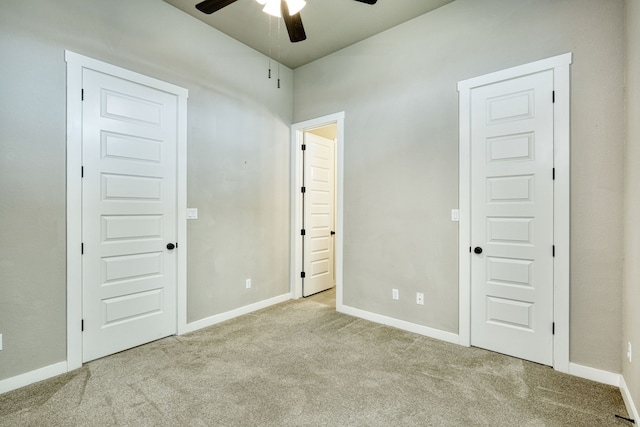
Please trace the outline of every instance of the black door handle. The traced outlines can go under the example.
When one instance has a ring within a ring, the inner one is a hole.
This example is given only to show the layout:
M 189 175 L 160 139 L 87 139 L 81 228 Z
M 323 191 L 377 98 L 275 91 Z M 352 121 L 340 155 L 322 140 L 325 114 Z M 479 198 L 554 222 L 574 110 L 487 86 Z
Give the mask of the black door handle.
M 330 233 L 332 236 L 336 234 L 335 231 L 331 231 Z
M 483 251 L 484 250 L 480 247 L 475 247 L 474 249 L 474 253 L 477 254 L 481 254 Z
M 177 245 L 172 244 L 174 243 L 168 243 L 170 244 L 166 244 L 168 245 L 166 246 L 168 250 L 173 250 Z

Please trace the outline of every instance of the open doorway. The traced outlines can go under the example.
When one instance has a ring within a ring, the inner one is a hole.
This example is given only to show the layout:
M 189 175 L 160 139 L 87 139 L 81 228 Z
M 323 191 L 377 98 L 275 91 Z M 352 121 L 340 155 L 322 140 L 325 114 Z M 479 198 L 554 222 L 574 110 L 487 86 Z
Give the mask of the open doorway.
M 294 298 L 311 297 L 321 299 L 324 304 L 334 300 L 336 308 L 342 306 L 342 178 L 343 128 L 344 113 L 340 113 L 292 125 L 292 178 L 291 287 Z

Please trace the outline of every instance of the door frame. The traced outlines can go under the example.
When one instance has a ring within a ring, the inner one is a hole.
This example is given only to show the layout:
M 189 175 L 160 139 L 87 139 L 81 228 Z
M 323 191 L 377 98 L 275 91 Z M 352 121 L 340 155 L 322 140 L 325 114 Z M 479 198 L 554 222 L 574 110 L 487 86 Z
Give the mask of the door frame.
M 82 102 L 81 98 L 83 69 L 90 69 L 154 88 L 178 96 L 177 153 L 177 204 L 176 208 L 177 240 L 180 244 L 180 249 L 177 253 L 176 291 L 177 313 L 176 330 L 178 334 L 186 332 L 186 264 L 187 235 L 186 230 L 187 184 L 187 106 L 188 90 L 129 70 L 69 51 L 65 49 L 65 60 L 67 64 L 67 170 L 66 183 L 67 195 L 66 199 L 67 277 L 67 372 L 81 367 L 83 362 L 83 353 L 81 323 L 82 319 L 82 257 L 80 249 L 82 242 L 82 181 L 81 177 L 82 157 Z
M 336 148 L 335 207 L 335 249 L 334 253 L 336 286 L 336 310 L 343 306 L 343 245 L 344 237 L 343 218 L 344 136 L 344 126 L 345 112 L 341 112 L 293 124 L 291 128 L 291 222 L 290 285 L 292 297 L 297 299 L 302 297 L 302 279 L 299 275 L 303 268 L 302 259 L 303 242 L 300 232 L 302 228 L 302 194 L 300 190 L 303 182 L 303 166 L 302 147 L 305 131 L 328 125 L 335 124 L 337 128 Z
M 554 110 L 554 157 L 555 179 L 554 184 L 553 229 L 555 250 L 554 265 L 554 273 L 553 308 L 555 331 L 553 338 L 553 368 L 561 372 L 569 373 L 570 289 L 570 65 L 572 61 L 572 52 L 556 56 L 458 82 L 459 102 L 459 209 L 460 213 L 459 232 L 459 335 L 460 345 L 471 346 L 471 254 L 468 249 L 472 246 L 471 237 L 471 133 L 470 121 L 471 92 L 474 88 L 548 70 L 553 71 L 555 97 Z

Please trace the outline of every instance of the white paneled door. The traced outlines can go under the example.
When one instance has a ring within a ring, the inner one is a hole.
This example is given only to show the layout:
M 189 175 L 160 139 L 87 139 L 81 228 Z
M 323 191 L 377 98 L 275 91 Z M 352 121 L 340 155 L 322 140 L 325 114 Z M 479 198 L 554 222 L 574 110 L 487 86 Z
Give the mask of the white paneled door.
M 163 91 L 88 69 L 83 69 L 83 137 L 82 224 L 83 254 L 82 258 L 83 304 L 83 361 L 88 361 L 176 333 L 176 249 L 176 197 L 177 97 Z
M 475 88 L 471 93 L 471 344 L 480 347 L 547 365 L 553 365 L 553 202 L 553 147 L 554 143 L 553 110 L 553 71 L 550 70 Z
M 335 285 L 334 266 L 335 180 L 335 141 L 305 131 L 304 138 L 304 182 L 305 192 L 303 196 L 304 214 L 303 226 L 305 234 L 303 238 L 303 261 L 305 276 L 303 280 L 303 296 L 308 296 L 329 289 Z

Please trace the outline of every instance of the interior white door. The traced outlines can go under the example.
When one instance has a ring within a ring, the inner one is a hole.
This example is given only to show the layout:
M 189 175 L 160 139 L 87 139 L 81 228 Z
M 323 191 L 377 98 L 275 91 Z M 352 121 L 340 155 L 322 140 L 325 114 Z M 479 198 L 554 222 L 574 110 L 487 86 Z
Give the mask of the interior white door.
M 480 347 L 543 364 L 553 365 L 553 160 L 553 71 L 546 71 L 472 89 L 471 96 L 471 239 L 472 244 L 471 277 L 471 344 Z
M 169 243 L 176 244 L 177 96 L 162 91 L 109 75 L 86 69 L 83 73 L 83 182 L 82 186 L 83 290 L 83 361 L 88 361 L 176 333 L 176 249 L 170 249 Z
M 303 263 L 305 275 L 303 279 L 303 296 L 308 296 L 329 289 L 335 285 L 334 266 L 334 257 L 335 189 L 335 141 L 305 131 L 304 138 L 305 149 L 303 154 L 304 172 L 304 183 L 305 191 L 303 195 L 304 212 L 303 217 L 303 228 L 305 232 L 303 239 Z

